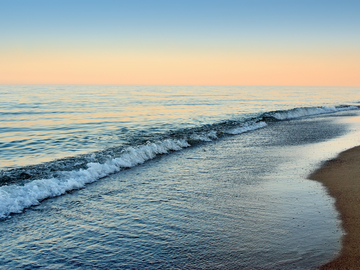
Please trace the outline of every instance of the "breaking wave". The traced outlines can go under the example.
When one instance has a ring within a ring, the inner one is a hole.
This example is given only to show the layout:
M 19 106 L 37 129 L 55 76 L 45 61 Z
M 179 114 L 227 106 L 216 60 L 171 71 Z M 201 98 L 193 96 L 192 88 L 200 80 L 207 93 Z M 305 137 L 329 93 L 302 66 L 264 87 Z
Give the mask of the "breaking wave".
M 269 122 L 295 119 L 297 118 L 349 110 L 360 109 L 355 106 L 339 106 L 337 107 L 306 107 L 280 111 L 267 112 L 249 119 L 238 121 L 230 120 L 200 127 L 180 130 L 170 132 L 157 141 L 147 142 L 132 146 L 120 146 L 84 155 L 56 160 L 42 164 L 7 170 L 0 172 L 0 195 L 0 218 L 6 218 L 12 213 L 20 213 L 26 208 L 38 204 L 45 199 L 62 195 L 69 191 L 82 188 L 87 184 L 124 169 L 134 167 L 160 155 L 181 150 L 199 143 L 212 141 L 224 136 L 235 135 L 266 127 Z
M 345 106 L 331 107 L 325 106 L 323 107 L 308 107 L 296 108 L 288 110 L 282 111 L 278 111 L 266 113 L 262 116 L 265 117 L 272 117 L 277 120 L 284 120 L 300 118 L 302 117 L 309 116 L 324 114 L 331 113 L 348 110 L 354 110 L 359 108 L 355 106 Z

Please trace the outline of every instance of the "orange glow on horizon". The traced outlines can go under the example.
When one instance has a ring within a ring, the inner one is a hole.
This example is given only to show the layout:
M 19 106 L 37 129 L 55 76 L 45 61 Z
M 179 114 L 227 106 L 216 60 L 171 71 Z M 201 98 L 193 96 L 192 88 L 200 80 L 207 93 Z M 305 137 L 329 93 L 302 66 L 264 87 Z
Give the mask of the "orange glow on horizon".
M 234 53 L 193 51 L 142 52 L 133 51 L 119 52 L 114 51 L 104 52 L 63 52 L 40 52 L 9 51 L 0 53 L 0 84 L 98 84 L 129 85 L 280 85 L 313 86 L 360 86 L 360 52 L 349 52 L 341 54 L 332 52 L 314 53 L 307 53 L 257 52 L 247 51 Z

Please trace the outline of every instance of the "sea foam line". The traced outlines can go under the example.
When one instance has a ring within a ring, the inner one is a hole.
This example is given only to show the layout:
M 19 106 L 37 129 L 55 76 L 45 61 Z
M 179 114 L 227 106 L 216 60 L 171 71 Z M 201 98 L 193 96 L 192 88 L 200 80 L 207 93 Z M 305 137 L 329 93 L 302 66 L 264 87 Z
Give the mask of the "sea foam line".
M 156 157 L 157 155 L 166 154 L 172 151 L 178 151 L 184 148 L 191 146 L 186 139 L 175 140 L 173 139 L 168 139 L 154 143 L 150 143 L 137 147 L 129 147 L 123 151 L 119 157 L 111 159 L 104 163 L 91 162 L 87 164 L 87 169 L 82 169 L 75 171 L 71 171 L 61 172 L 61 177 L 56 177 L 45 179 L 34 180 L 22 186 L 14 185 L 4 186 L 0 187 L 0 218 L 6 218 L 12 213 L 21 213 L 24 209 L 34 205 L 39 205 L 41 201 L 45 199 L 62 195 L 69 191 L 82 188 L 87 184 L 97 181 L 99 179 L 120 171 L 125 168 L 130 168 L 136 166 Z M 243 126 L 224 132 L 230 134 L 238 134 L 257 129 L 266 126 L 266 122 L 259 122 L 257 123 L 245 123 Z M 208 132 L 200 134 L 193 134 L 187 139 L 199 141 L 211 141 L 218 138 L 216 131 L 213 130 Z
M 251 124 L 246 123 L 246 124 L 240 127 L 237 127 L 233 129 L 227 131 L 226 133 L 230 134 L 235 135 L 243 133 L 254 130 L 262 128 L 267 126 L 267 125 L 264 121 L 260 121 L 262 122 L 259 122 Z
M 130 168 L 143 163 L 148 160 L 152 159 L 161 154 L 165 154 L 171 151 L 178 151 L 184 148 L 191 146 L 188 141 L 211 141 L 218 138 L 216 130 L 206 132 L 193 134 L 187 138 L 178 140 L 172 139 L 168 139 L 154 143 L 150 143 L 137 147 L 129 147 L 122 152 L 119 157 L 111 159 L 104 163 L 99 163 L 93 162 L 87 163 L 87 169 L 82 169 L 75 171 L 60 172 L 60 176 L 47 179 L 34 180 L 22 186 L 18 185 L 0 186 L 0 218 L 6 218 L 12 213 L 21 213 L 24 209 L 34 205 L 38 205 L 41 201 L 45 199 L 62 195 L 69 191 L 76 189 L 83 188 L 86 184 L 94 182 L 101 178 L 117 172 L 125 168 Z M 354 110 L 359 108 L 355 106 L 345 106 L 341 107 L 321 107 L 297 108 L 285 111 L 276 111 L 263 114 L 263 117 L 272 117 L 278 120 L 284 120 L 348 110 Z M 258 121 L 250 121 L 231 129 L 221 131 L 224 133 L 234 135 L 265 127 L 267 127 L 267 122 L 256 120 Z
M 87 163 L 88 169 L 81 169 L 77 171 L 63 172 L 62 177 L 36 180 L 29 182 L 22 186 L 16 185 L 4 186 L 0 187 L 0 218 L 4 218 L 8 216 L 12 213 L 21 213 L 24 209 L 34 205 L 38 205 L 43 200 L 47 198 L 59 196 L 71 190 L 82 188 L 87 184 L 97 181 L 99 179 L 119 171 L 124 168 L 130 168 L 143 163 L 148 160 L 155 158 L 158 154 L 165 154 L 171 151 L 178 151 L 191 145 L 184 140 L 177 140 L 167 139 L 160 142 L 143 145 L 139 147 L 129 147 L 122 153 L 120 157 L 112 159 L 103 164 L 97 163 Z
M 321 107 L 308 107 L 296 108 L 284 111 L 278 111 L 267 113 L 264 115 L 273 117 L 278 120 L 283 120 L 301 118 L 301 117 L 317 115 L 324 114 L 332 113 L 341 111 L 354 110 L 358 109 L 358 107 L 354 106 L 343 106 L 339 107 L 329 106 L 325 106 Z

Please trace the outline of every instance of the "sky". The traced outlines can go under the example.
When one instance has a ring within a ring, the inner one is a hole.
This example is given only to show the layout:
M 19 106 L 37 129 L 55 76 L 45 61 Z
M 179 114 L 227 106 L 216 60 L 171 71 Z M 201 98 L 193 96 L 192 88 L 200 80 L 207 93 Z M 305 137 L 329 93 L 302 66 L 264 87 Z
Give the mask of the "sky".
M 0 0 L 0 84 L 104 84 L 127 85 L 285 85 L 308 86 L 360 86 L 360 1 L 337 0 L 140 0 Z

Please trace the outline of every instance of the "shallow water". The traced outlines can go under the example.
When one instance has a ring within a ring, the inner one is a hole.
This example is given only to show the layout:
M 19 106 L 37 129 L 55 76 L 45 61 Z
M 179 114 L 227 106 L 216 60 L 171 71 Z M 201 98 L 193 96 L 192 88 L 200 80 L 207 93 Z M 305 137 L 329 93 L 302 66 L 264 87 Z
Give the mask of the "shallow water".
M 0 265 L 5 269 L 19 268 L 30 269 L 37 267 L 45 269 L 165 269 L 169 268 L 192 269 L 311 269 L 333 258 L 339 250 L 342 232 L 332 201 L 319 183 L 305 179 L 307 175 L 324 160 L 347 148 L 359 143 L 358 107 L 310 108 L 316 101 L 303 107 L 301 102 L 308 102 L 311 89 L 306 89 L 308 95 L 297 97 L 301 91 L 294 91 L 292 99 L 286 96 L 267 98 L 259 95 L 252 106 L 239 107 L 236 114 L 234 108 L 244 91 L 223 102 L 220 109 L 215 110 L 215 88 L 202 88 L 202 99 L 209 102 L 201 108 L 191 104 L 191 94 L 187 95 L 188 108 L 193 107 L 198 111 L 170 113 L 175 116 L 163 124 L 158 115 L 148 130 L 145 121 L 128 121 L 136 135 L 102 144 L 101 140 L 88 149 L 90 159 L 85 167 L 78 168 L 73 165 L 67 172 L 50 179 L 15 179 L 13 183 L 0 188 L 1 209 L 4 217 L 0 223 L 1 246 Z M 323 99 L 325 106 L 356 105 L 355 97 L 349 94 L 345 98 L 353 98 L 348 102 Z M 106 147 L 107 143 L 118 147 L 133 146 L 130 150 L 120 151 L 112 157 Z M 35 170 L 58 166 L 60 161 L 50 161 L 47 165 L 35 165 Z M 44 138 L 52 135 L 51 125 L 45 124 Z M 108 161 L 96 160 L 99 154 L 109 154 Z M 74 154 L 67 162 L 78 162 L 82 159 Z M 166 102 L 160 96 L 150 102 L 159 104 Z M 161 148 L 169 153 L 164 155 L 150 151 Z M 70 187 L 62 196 L 50 198 L 63 193 L 55 193 L 65 187 Z M 31 173 L 28 168 L 19 163 L 15 167 Z M 16 160 L 16 146 L 12 156 L 6 160 Z M 230 124 L 215 124 L 232 119 Z M 81 133 L 83 127 L 72 124 Z M 341 96 L 334 90 L 332 98 Z M 186 124 L 181 120 L 191 115 Z M 155 144 L 142 144 L 148 139 Z M 203 123 L 190 120 L 202 118 Z M 28 137 L 31 142 L 38 135 Z M 270 108 L 282 110 L 273 113 Z M 12 125 L 21 125 L 13 119 Z M 31 203 L 24 199 L 35 198 Z M 182 147 L 175 140 L 182 140 Z M 240 88 L 228 88 L 234 92 Z M 4 170 L 10 176 L 13 171 Z M 35 199 L 42 198 L 39 205 Z M 100 128 L 93 133 L 102 133 Z M 52 155 L 44 154 L 47 160 Z M 11 209 L 21 214 L 12 214 Z M 55 144 L 53 150 L 61 147 Z M 82 138 L 76 143 L 81 145 Z M 297 101 L 301 106 L 295 107 Z

